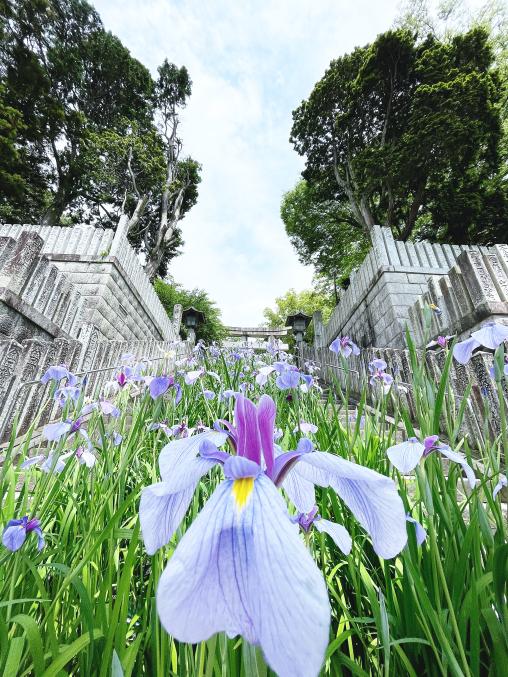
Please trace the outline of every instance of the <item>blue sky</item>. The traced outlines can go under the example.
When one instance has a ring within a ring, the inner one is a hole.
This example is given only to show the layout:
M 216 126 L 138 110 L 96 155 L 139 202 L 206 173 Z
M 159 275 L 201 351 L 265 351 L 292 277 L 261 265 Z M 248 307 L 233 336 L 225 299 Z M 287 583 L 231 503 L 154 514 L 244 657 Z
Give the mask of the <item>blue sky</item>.
M 311 285 L 312 269 L 299 264 L 278 214 L 282 194 L 296 183 L 304 163 L 288 143 L 292 110 L 305 99 L 332 59 L 370 40 L 391 26 L 399 8 L 396 0 L 147 0 L 95 0 L 95 5 L 105 25 L 154 73 L 164 58 L 188 68 L 193 82 L 193 94 L 182 116 L 181 132 L 185 151 L 204 165 L 198 203 L 181 223 L 185 242 L 184 253 L 171 264 L 171 274 L 186 287 L 204 287 L 221 308 L 226 324 L 255 325 L 263 321 L 262 311 L 289 288 L 304 289 Z

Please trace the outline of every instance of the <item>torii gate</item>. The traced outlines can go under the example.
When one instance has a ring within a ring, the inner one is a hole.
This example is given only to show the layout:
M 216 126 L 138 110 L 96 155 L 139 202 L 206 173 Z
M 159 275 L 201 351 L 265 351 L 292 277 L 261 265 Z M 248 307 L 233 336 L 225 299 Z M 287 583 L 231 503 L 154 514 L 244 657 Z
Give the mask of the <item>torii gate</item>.
M 231 337 L 240 337 L 244 339 L 247 344 L 249 338 L 256 338 L 272 340 L 284 337 L 291 331 L 291 327 L 275 328 L 277 329 L 261 327 L 244 327 L 230 326 L 226 328 L 227 335 Z
M 242 337 L 248 344 L 248 338 L 263 338 L 272 341 L 286 336 L 290 333 L 294 333 L 298 345 L 300 345 L 303 339 L 303 335 L 312 318 L 300 311 L 287 316 L 285 327 L 277 328 L 253 327 L 242 327 L 232 326 L 226 327 L 227 335 L 233 337 Z

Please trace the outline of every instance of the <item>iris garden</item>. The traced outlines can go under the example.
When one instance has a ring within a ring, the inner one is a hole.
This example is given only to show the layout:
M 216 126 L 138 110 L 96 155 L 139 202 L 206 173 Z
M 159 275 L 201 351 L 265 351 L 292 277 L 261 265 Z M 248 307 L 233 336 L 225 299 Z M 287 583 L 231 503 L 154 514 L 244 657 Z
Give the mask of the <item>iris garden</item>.
M 508 426 L 501 396 L 501 430 L 495 437 L 486 424 L 482 448 L 473 447 L 461 432 L 465 406 L 455 400 L 447 379 L 451 360 L 468 361 L 475 349 L 494 353 L 491 376 L 500 394 L 506 386 L 505 326 L 487 325 L 464 342 L 438 336 L 436 344 L 446 355 L 441 381 L 436 383 L 408 337 L 413 368 L 412 390 L 418 403 L 416 420 L 409 415 L 396 380 L 381 359 L 370 363 L 371 377 L 357 403 L 333 381 L 325 390 L 318 368 L 272 348 L 264 353 L 198 344 L 191 355 L 175 363 L 170 373 L 161 373 L 138 356 L 125 355 L 101 393 L 86 393 L 86 380 L 59 364 L 43 374 L 62 415 L 43 429 L 39 443 L 31 444 L 38 420 L 17 444 L 15 425 L 0 466 L 2 546 L 0 550 L 0 673 L 6 675 L 140 675 L 294 677 L 354 675 L 498 675 L 508 662 L 507 544 L 505 452 L 508 447 Z M 347 373 L 349 356 L 361 351 L 348 336 L 331 343 Z

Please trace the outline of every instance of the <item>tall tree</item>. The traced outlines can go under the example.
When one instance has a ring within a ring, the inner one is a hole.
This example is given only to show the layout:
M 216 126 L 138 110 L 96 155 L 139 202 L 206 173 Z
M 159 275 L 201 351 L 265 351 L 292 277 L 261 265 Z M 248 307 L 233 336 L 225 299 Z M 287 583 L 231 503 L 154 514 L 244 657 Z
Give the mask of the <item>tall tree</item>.
M 190 158 L 180 159 L 182 141 L 178 134 L 179 112 L 184 106 L 191 93 L 191 81 L 186 67 L 178 68 L 166 60 L 158 70 L 159 75 L 155 90 L 155 100 L 165 147 L 166 174 L 162 192 L 159 223 L 157 229 L 147 231 L 147 249 L 149 253 L 145 269 L 151 279 L 156 274 L 164 257 L 166 249 L 170 249 L 178 236 L 178 224 L 185 214 L 197 201 L 197 185 L 199 181 L 199 165 Z
M 17 214 L 26 192 L 26 181 L 22 175 L 23 168 L 19 150 L 16 145 L 16 139 L 22 127 L 22 116 L 20 111 L 6 104 L 5 99 L 5 88 L 0 84 L 0 218 L 8 219 Z
M 46 178 L 47 193 L 46 204 L 41 205 L 44 223 L 57 224 L 66 210 L 76 205 L 82 195 L 82 183 L 84 178 L 83 155 L 90 133 L 108 129 L 121 131 L 126 119 L 145 123 L 150 120 L 153 83 L 148 70 L 130 54 L 117 38 L 103 29 L 99 16 L 85 0 L 11 0 L 4 15 L 5 36 L 2 42 L 3 73 L 10 104 L 20 108 L 26 129 L 25 145 L 30 149 L 35 162 Z
M 292 288 L 287 291 L 284 295 L 275 299 L 275 309 L 266 307 L 263 312 L 268 328 L 277 328 L 284 327 L 287 316 L 300 311 L 309 315 L 318 310 L 323 312 L 323 317 L 326 323 L 334 306 L 334 301 L 325 295 L 314 289 L 310 289 L 297 292 Z
M 182 140 L 178 134 L 179 112 L 184 106 L 191 93 L 191 82 L 187 69 L 183 67 L 179 68 L 165 60 L 158 70 L 159 77 L 155 85 L 154 96 L 155 120 L 160 134 L 162 159 L 164 167 L 164 175 L 158 187 L 158 200 L 156 204 L 151 198 L 149 189 L 153 182 L 147 184 L 145 190 L 141 187 L 132 166 L 132 147 L 129 147 L 126 163 L 127 176 L 129 180 L 129 187 L 126 194 L 134 198 L 134 208 L 130 213 L 127 209 L 128 201 L 124 200 L 123 206 L 125 231 L 130 238 L 142 238 L 142 244 L 146 259 L 145 270 L 152 281 L 158 275 L 165 275 L 167 262 L 173 257 L 182 241 L 179 223 L 197 201 L 200 178 L 200 165 L 190 157 L 181 158 Z M 159 170 L 161 166 L 159 157 Z
M 367 252 L 368 239 L 357 227 L 348 205 L 336 200 L 320 200 L 309 183 L 301 179 L 294 188 L 284 195 L 281 206 L 281 217 L 285 225 L 286 231 L 302 263 L 306 265 L 313 265 L 318 276 L 330 282 L 334 292 L 334 298 L 338 302 L 338 288 L 348 279 L 352 269 L 359 265 Z
M 105 31 L 96 11 L 84 0 L 0 0 L 0 130 L 8 171 L 2 175 L 2 182 L 13 179 L 0 208 L 0 217 L 42 221 L 50 225 L 84 222 L 115 228 L 120 227 L 143 257 L 146 270 L 151 279 L 166 273 L 168 263 L 179 251 L 182 239 L 179 223 L 197 199 L 201 168 L 193 158 L 181 156 L 182 142 L 178 132 L 179 114 L 191 92 L 191 80 L 185 67 L 179 68 L 165 61 L 155 82 L 146 68 L 136 60 L 115 36 Z
M 498 71 L 493 66 L 493 54 L 485 29 L 477 28 L 444 41 L 430 35 L 422 42 L 410 31 L 401 29 L 381 34 L 374 43 L 334 60 L 307 100 L 294 111 L 291 139 L 297 152 L 306 157 L 304 177 L 322 201 L 335 200 L 348 208 L 357 229 L 367 236 L 375 222 L 390 226 L 398 238 L 405 240 L 423 231 L 435 239 L 490 242 L 505 235 L 506 189 L 500 178 L 502 168 L 500 107 L 502 84 Z M 491 225 L 484 231 L 481 218 L 494 193 L 499 207 L 491 216 Z M 443 201 L 448 200 L 453 185 L 456 205 L 461 204 L 462 210 L 443 209 Z

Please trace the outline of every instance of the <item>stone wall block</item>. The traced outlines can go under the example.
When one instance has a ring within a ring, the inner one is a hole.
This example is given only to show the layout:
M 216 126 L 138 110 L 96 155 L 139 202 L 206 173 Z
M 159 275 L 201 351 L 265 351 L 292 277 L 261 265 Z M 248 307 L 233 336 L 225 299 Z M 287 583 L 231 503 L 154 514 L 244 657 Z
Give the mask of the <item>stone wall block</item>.
M 14 238 L 6 236 L 0 236 L 0 275 L 4 265 L 10 256 L 15 246 L 15 242 Z
M 371 231 L 371 238 L 373 246 L 373 250 L 376 262 L 377 267 L 382 266 L 386 266 L 390 265 L 389 258 L 386 250 L 385 243 L 385 239 L 383 236 L 383 231 L 382 226 L 374 225 Z
M 508 273 L 503 266 L 501 261 L 497 254 L 487 254 L 482 257 L 500 298 L 502 302 L 508 302 Z M 507 262 L 508 260 L 508 253 L 507 255 Z
M 466 252 L 461 253 L 459 259 L 459 263 L 464 279 L 467 288 L 475 307 L 483 303 L 495 303 L 501 301 L 499 294 L 486 266 L 484 264 L 482 255 L 476 252 Z
M 38 381 L 42 374 L 40 372 L 49 344 L 32 338 L 23 343 L 23 363 L 17 374 L 18 379 L 17 388 L 10 402 L 4 404 L 6 411 L 6 425 L 4 429 L 4 434 L 9 435 L 11 431 L 13 417 L 17 414 L 18 420 L 17 435 L 27 429 L 35 415 L 34 406 L 38 391 L 43 387 Z
M 489 412 L 488 422 L 490 430 L 493 435 L 498 435 L 501 429 L 499 401 L 495 383 L 490 374 L 490 370 L 493 365 L 493 356 L 489 353 L 480 352 L 474 355 L 469 363 L 472 374 L 473 383 L 479 388 L 478 397 L 481 398 L 481 406 L 483 411 L 485 401 L 488 402 Z
M 20 382 L 19 377 L 22 367 L 24 359 L 22 345 L 12 339 L 0 340 L 0 403 L 2 403 L 0 410 L 0 438 L 1 438 L 9 413 L 10 407 L 10 403 L 15 395 Z
M 33 307 L 40 312 L 44 314 L 50 299 L 54 291 L 56 280 L 58 276 L 58 269 L 50 263 L 46 269 L 46 273 L 41 283 L 39 290 L 36 290 L 36 294 L 33 303 Z
M 468 291 L 463 280 L 462 270 L 457 263 L 448 273 L 449 279 L 455 293 L 461 317 L 465 317 L 471 314 L 475 309 Z
M 21 295 L 22 299 L 28 304 L 33 306 L 36 298 L 45 281 L 49 271 L 50 264 L 48 260 L 44 255 L 40 255 L 36 267 L 24 288 Z
M 98 389 L 100 369 L 102 368 L 105 356 L 106 344 L 104 341 L 99 341 L 96 349 L 94 363 L 93 363 L 91 372 L 88 378 L 86 392 L 90 397 L 94 397 L 98 396 Z
M 53 288 L 50 294 L 46 305 L 44 311 L 44 315 L 49 318 L 52 319 L 54 316 L 61 299 L 61 295 L 64 285 L 66 282 L 66 277 L 58 270 Z
M 10 254 L 4 264 L 0 276 L 0 287 L 7 287 L 14 294 L 19 295 L 25 285 L 31 276 L 38 262 L 38 257 L 42 248 L 43 242 L 41 238 L 35 233 L 24 231 L 21 234 Z
M 51 318 L 57 325 L 61 327 L 63 323 L 64 318 L 69 309 L 72 293 L 72 289 L 71 285 L 68 280 L 65 277 L 62 285 L 59 299 L 53 313 L 53 317 Z
M 91 324 L 83 324 L 78 335 L 78 339 L 82 347 L 81 348 L 78 365 L 78 371 L 83 372 L 87 372 L 91 369 L 94 362 L 99 340 L 99 333 L 97 328 Z

